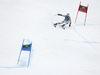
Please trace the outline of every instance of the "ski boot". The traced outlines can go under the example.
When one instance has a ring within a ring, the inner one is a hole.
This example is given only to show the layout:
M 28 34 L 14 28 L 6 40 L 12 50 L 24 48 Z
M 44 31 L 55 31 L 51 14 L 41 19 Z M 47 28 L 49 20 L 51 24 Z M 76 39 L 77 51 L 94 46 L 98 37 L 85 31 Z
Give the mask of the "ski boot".
M 64 27 L 65 25 L 64 23 L 61 27 L 64 29 L 66 28 Z
M 57 23 L 56 24 L 55 22 L 54 27 L 56 27 Z

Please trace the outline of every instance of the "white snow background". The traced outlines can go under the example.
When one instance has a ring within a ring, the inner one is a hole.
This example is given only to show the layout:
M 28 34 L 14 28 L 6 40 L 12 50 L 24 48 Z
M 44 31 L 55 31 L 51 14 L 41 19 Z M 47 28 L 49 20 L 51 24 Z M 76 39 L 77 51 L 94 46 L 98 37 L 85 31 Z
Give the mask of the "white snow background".
M 79 12 L 79 13 L 76 24 L 75 25 L 75 20 L 80 1 L 80 0 L 0 0 L 0 75 L 100 75 L 100 18 L 99 20 L 100 14 L 100 0 L 81 0 L 82 3 L 81 4 L 85 6 L 89 5 L 87 16 L 86 24 L 84 28 L 84 25 L 85 13 Z M 32 42 L 32 51 L 30 64 L 28 69 L 27 66 L 28 56 L 29 52 L 24 52 L 23 50 L 19 64 L 17 64 L 18 57 L 21 49 L 23 39 L 27 39 Z M 66 15 L 64 14 L 70 13 L 70 14 L 72 21 L 72 26 L 70 29 L 67 24 L 67 26 L 65 30 L 58 26 L 54 29 L 53 23 L 55 23 L 63 20 L 64 18 L 56 15 L 59 13 Z

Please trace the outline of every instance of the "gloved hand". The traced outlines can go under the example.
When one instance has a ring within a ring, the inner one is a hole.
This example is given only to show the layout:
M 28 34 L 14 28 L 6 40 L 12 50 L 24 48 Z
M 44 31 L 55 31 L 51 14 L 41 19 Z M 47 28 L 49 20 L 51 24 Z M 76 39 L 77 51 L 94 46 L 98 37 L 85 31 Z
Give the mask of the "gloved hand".
M 56 15 L 60 15 L 62 14 L 58 14 Z
M 71 27 L 71 24 L 69 24 L 69 27 Z

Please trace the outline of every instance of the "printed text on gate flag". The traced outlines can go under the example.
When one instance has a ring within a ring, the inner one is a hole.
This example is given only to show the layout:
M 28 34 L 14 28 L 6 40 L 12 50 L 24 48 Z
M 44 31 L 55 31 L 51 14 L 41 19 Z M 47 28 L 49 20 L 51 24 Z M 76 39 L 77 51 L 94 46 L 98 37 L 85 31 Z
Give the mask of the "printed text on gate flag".
M 88 7 L 80 5 L 78 11 L 85 12 L 83 13 L 87 13 L 87 11 Z

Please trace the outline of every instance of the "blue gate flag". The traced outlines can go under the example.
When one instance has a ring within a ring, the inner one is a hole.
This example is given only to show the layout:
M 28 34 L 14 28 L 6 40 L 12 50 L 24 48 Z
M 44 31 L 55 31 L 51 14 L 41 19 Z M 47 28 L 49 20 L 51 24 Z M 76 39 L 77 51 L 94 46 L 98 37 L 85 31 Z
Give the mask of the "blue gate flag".
M 29 51 L 30 52 L 29 55 L 28 63 L 27 67 L 29 67 L 30 60 L 31 54 L 31 52 L 32 42 L 27 44 L 23 43 L 26 41 L 24 39 L 22 45 L 20 52 L 17 64 L 18 64 L 20 59 L 21 53 L 23 51 Z
M 32 43 L 30 44 L 22 45 L 21 51 L 22 50 L 27 51 L 31 51 L 31 49 Z

